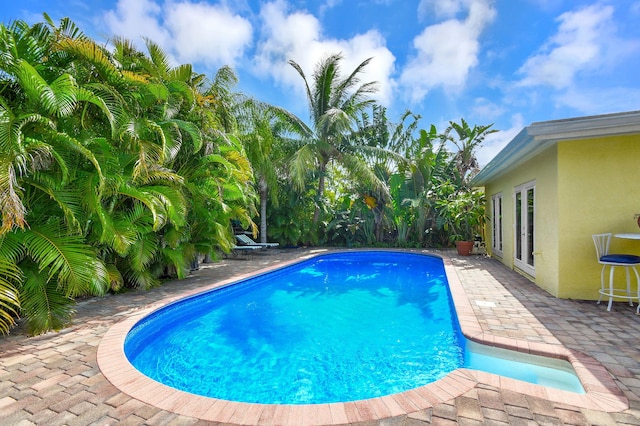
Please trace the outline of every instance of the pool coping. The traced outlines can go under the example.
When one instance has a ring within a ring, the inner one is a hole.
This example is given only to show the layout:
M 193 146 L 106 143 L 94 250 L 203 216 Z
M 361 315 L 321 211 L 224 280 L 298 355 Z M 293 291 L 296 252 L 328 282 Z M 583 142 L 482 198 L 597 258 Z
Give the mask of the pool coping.
M 128 332 L 141 318 L 162 307 L 177 300 L 304 261 L 322 254 L 310 254 L 247 274 L 240 275 L 168 298 L 137 312 L 111 327 L 100 342 L 97 353 L 98 365 L 104 376 L 116 387 L 133 398 L 167 411 L 208 421 L 242 425 L 268 424 L 289 425 L 341 425 L 400 417 L 428 409 L 462 395 L 480 384 L 484 384 L 519 393 L 584 408 L 616 413 L 629 408 L 629 402 L 604 366 L 594 358 L 563 346 L 519 340 L 492 335 L 483 331 L 450 258 L 442 254 L 408 251 L 414 253 L 442 258 L 462 333 L 467 339 L 483 344 L 530 354 L 567 360 L 571 363 L 586 392 L 581 394 L 550 388 L 475 370 L 459 368 L 438 381 L 404 392 L 375 398 L 341 403 L 311 404 L 254 404 L 223 400 L 196 395 L 168 387 L 142 374 L 130 364 L 124 352 L 124 342 Z M 404 250 L 385 249 L 381 251 L 408 252 Z M 355 250 L 335 250 L 334 252 Z

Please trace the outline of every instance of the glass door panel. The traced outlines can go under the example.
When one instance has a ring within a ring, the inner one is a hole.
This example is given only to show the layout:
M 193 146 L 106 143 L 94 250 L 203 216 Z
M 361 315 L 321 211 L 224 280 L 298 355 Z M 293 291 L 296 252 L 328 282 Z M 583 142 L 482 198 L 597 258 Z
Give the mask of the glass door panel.
M 514 192 L 514 265 L 529 274 L 535 277 L 535 261 L 534 257 L 535 237 L 535 182 L 533 182 L 517 187 Z

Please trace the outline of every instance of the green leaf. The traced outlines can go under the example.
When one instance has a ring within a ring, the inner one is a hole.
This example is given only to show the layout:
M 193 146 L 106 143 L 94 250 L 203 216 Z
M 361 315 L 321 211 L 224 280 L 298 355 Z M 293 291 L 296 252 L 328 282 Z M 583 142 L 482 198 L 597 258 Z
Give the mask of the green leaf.
M 0 333 L 7 334 L 14 323 L 19 314 L 20 306 L 19 292 L 17 285 L 22 281 L 22 274 L 15 262 L 5 257 L 4 246 L 0 241 Z
M 30 263 L 21 265 L 25 275 L 25 279 L 20 291 L 21 310 L 27 321 L 27 325 L 29 333 L 34 335 L 41 334 L 50 330 L 59 330 L 69 324 L 73 315 L 75 312 L 74 307 L 75 301 L 58 288 L 57 284 L 53 281 L 47 280 L 46 274 L 41 274 L 36 265 Z
M 158 244 L 159 240 L 157 234 L 150 233 L 140 237 L 132 246 L 126 259 L 129 260 L 131 269 L 140 272 L 146 270 L 149 265 L 153 262 L 156 257 L 158 249 Z
M 125 281 L 131 284 L 135 288 L 143 290 L 149 289 L 156 286 L 161 282 L 148 270 L 138 271 L 131 269 L 129 269 L 124 272 Z
M 52 223 L 41 225 L 34 225 L 24 232 L 23 241 L 27 253 L 38 266 L 40 272 L 49 281 L 55 282 L 66 296 L 73 297 L 84 294 L 91 294 L 96 292 L 96 279 L 102 289 L 108 286 L 106 271 L 97 259 L 95 251 L 85 243 L 81 235 L 65 235 L 60 232 L 65 228 L 59 221 L 52 221 Z

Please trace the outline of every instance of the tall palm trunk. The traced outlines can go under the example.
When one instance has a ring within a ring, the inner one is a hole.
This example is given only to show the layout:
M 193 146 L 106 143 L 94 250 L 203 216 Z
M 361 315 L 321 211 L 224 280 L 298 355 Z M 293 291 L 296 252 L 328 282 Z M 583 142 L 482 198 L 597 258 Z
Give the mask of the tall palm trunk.
M 263 244 L 267 242 L 267 207 L 268 185 L 265 176 L 261 175 L 259 179 L 260 210 L 260 240 Z
M 317 197 L 314 213 L 313 220 L 314 225 L 318 223 L 320 216 L 320 209 L 325 188 L 326 171 L 327 163 L 326 161 L 323 161 L 320 167 L 320 173 L 318 186 Z
M 327 163 L 333 160 L 345 167 L 346 171 L 364 177 L 362 164 L 354 166 L 355 158 L 342 147 L 345 138 L 352 134 L 358 115 L 375 102 L 368 95 L 377 91 L 377 83 L 373 82 L 361 84 L 359 75 L 373 58 L 367 59 L 361 63 L 344 79 L 340 78 L 340 68 L 341 54 L 332 54 L 319 62 L 313 74 L 313 85 L 307 78 L 299 64 L 291 60 L 289 62 L 304 80 L 310 110 L 311 128 L 305 126 L 300 128 L 305 144 L 298 152 L 304 151 L 304 155 L 296 155 L 294 161 L 297 165 L 291 168 L 296 175 L 295 181 L 302 182 L 308 176 L 309 166 L 317 164 L 319 168 L 313 171 L 320 173 L 313 222 L 314 226 L 319 223 L 325 186 L 325 177 Z M 372 173 L 365 173 L 366 178 L 372 178 Z M 344 156 L 351 160 L 345 163 Z

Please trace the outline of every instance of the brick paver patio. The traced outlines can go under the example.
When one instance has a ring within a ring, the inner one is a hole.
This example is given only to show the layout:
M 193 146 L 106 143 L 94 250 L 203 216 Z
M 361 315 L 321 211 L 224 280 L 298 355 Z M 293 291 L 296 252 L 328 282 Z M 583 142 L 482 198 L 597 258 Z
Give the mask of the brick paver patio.
M 537 424 L 548 425 L 640 425 L 640 318 L 627 303 L 615 303 L 612 312 L 606 312 L 606 305 L 598 305 L 593 302 L 556 299 L 493 259 L 482 256 L 460 257 L 448 252 L 484 332 L 497 336 L 564 346 L 591 356 L 603 364 L 629 402 L 629 408 L 620 412 L 606 412 L 576 407 L 561 401 L 551 401 L 480 383 L 462 395 L 426 410 L 385 420 L 379 424 L 399 425 L 452 424 L 475 425 Z M 111 384 L 101 373 L 96 360 L 97 349 L 102 338 L 113 325 L 143 309 L 162 305 L 163 300 L 206 285 L 284 262 L 311 253 L 312 249 L 273 250 L 244 259 L 228 259 L 205 265 L 186 280 L 169 282 L 153 290 L 91 299 L 79 303 L 73 325 L 59 332 L 33 337 L 24 336 L 20 327 L 0 340 L 0 425 L 87 425 L 118 424 L 178 425 L 211 424 L 202 420 L 165 411 L 132 398 Z M 593 285 L 598 286 L 599 277 L 594 277 Z

